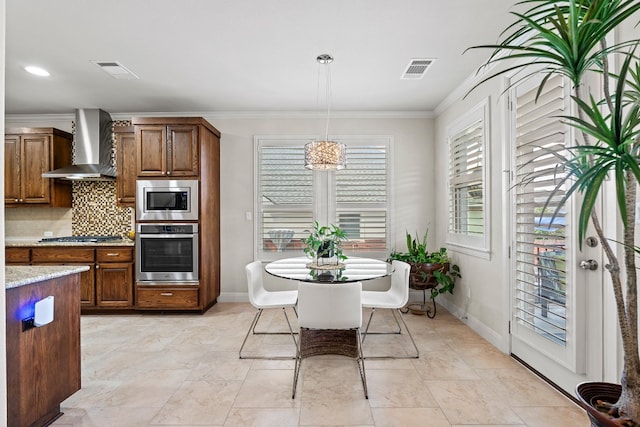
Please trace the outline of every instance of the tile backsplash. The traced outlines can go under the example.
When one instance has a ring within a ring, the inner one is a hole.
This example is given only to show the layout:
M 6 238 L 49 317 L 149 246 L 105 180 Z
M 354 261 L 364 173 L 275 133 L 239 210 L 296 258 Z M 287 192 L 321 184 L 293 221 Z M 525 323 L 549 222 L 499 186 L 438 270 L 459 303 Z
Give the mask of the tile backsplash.
M 132 209 L 119 207 L 116 202 L 116 181 L 73 181 L 72 235 L 125 235 L 132 227 Z
M 72 193 L 72 208 L 5 208 L 5 240 L 37 240 L 43 237 L 45 232 L 51 232 L 53 236 L 86 235 L 123 235 L 133 228 L 134 213 L 132 208 L 124 208 L 117 205 L 116 200 L 116 181 L 92 181 L 82 182 L 73 182 Z

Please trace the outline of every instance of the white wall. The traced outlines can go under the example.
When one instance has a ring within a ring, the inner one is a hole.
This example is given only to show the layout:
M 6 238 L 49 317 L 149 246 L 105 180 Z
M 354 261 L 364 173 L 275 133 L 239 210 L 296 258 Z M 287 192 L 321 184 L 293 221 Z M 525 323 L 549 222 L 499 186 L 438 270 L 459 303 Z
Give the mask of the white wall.
M 438 241 L 445 241 L 448 215 L 447 204 L 448 147 L 447 142 L 447 128 L 459 118 L 469 112 L 483 100 L 488 98 L 490 123 L 489 164 L 489 201 L 491 214 L 489 218 L 490 242 L 490 260 L 456 251 L 455 247 L 448 248 L 453 260 L 460 266 L 462 278 L 457 284 L 453 295 L 443 295 L 442 302 L 452 312 L 464 320 L 474 329 L 504 352 L 508 352 L 508 315 L 505 311 L 508 301 L 509 290 L 504 271 L 507 261 L 503 246 L 504 227 L 503 222 L 503 202 L 502 197 L 506 188 L 503 183 L 502 164 L 503 147 L 507 144 L 504 140 L 504 115 L 500 95 L 501 91 L 499 79 L 487 83 L 473 91 L 463 100 L 465 92 L 461 90 L 459 96 L 440 112 L 436 118 L 435 135 L 435 160 L 437 193 L 435 219 L 439 225 L 435 234 Z
M 245 213 L 254 210 L 254 135 L 321 135 L 324 131 L 324 118 L 284 118 L 270 117 L 265 114 L 256 118 L 233 118 L 202 114 L 205 118 L 221 132 L 221 301 L 248 301 L 244 265 L 254 260 L 254 223 L 246 220 Z M 332 118 L 329 133 L 339 135 L 391 135 L 393 139 L 393 186 L 394 214 L 391 218 L 394 234 L 391 239 L 400 250 L 405 248 L 404 230 L 424 230 L 429 222 L 435 228 L 433 199 L 435 195 L 433 120 L 425 117 L 401 118 L 390 117 L 364 118 L 360 115 L 355 118 Z M 73 114 L 42 116 L 6 116 L 6 126 L 51 126 L 70 131 Z M 113 119 L 127 119 L 131 116 L 111 112 Z M 286 282 L 272 282 L 272 286 L 286 286 Z M 12 218 L 12 228 L 19 218 Z M 432 247 L 439 244 L 432 237 Z M 205 240 L 208 236 L 199 236 Z M 29 212 L 21 210 L 21 214 Z
M 253 242 L 254 223 L 245 220 L 245 211 L 253 212 L 254 202 L 253 188 L 254 184 L 254 144 L 253 135 L 299 135 L 322 134 L 324 122 L 320 119 L 224 119 L 204 116 L 222 133 L 221 148 L 221 230 L 222 260 L 221 301 L 246 300 L 246 283 L 244 265 L 252 261 L 254 256 Z M 434 195 L 433 144 L 433 120 L 424 118 L 402 119 L 389 118 L 361 119 L 339 118 L 331 120 L 330 133 L 340 135 L 393 135 L 393 185 L 394 215 L 391 219 L 395 235 L 392 239 L 399 248 L 404 248 L 404 231 L 418 229 L 423 230 L 427 223 L 435 221 L 432 200 Z

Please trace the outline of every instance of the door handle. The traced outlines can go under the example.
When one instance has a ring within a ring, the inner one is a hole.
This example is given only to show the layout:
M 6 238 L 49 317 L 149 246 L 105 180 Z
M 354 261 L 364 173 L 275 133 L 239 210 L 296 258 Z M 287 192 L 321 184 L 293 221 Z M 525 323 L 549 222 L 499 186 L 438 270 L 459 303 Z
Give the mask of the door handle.
M 590 260 L 582 260 L 579 264 L 580 268 L 584 269 L 585 270 L 589 270 L 594 271 L 592 270 L 597 270 L 598 266 L 598 262 L 592 259 L 588 259 Z

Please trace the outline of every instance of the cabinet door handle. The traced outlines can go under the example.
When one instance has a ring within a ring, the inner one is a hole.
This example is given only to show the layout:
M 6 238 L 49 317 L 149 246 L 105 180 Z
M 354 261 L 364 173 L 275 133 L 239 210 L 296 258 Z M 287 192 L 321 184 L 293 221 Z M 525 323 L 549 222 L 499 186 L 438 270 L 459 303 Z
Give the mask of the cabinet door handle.
M 118 253 L 108 253 L 105 255 L 110 256 L 117 256 L 120 254 Z
M 97 269 L 99 269 L 100 267 L 97 263 L 95 267 Z
M 159 295 L 164 296 L 173 296 L 173 293 L 171 292 L 163 292 Z
M 171 172 L 169 171 L 165 172 L 168 174 L 166 175 L 171 175 Z

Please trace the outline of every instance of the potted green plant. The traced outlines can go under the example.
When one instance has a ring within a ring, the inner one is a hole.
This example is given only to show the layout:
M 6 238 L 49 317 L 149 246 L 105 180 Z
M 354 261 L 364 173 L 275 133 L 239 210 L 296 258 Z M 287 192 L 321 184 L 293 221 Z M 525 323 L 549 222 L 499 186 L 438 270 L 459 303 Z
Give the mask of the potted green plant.
M 304 252 L 315 261 L 315 265 L 321 267 L 327 265 L 337 265 L 348 257 L 343 254 L 342 245 L 342 241 L 347 239 L 346 233 L 336 225 L 332 224 L 320 226 L 317 220 L 315 221 L 309 235 L 305 241 L 305 245 Z
M 624 365 L 619 385 L 603 383 L 584 383 L 578 386 L 577 392 L 594 425 L 638 425 L 640 421 L 640 358 L 638 342 L 638 303 L 635 252 L 635 211 L 637 183 L 640 179 L 640 60 L 637 49 L 640 39 L 623 40 L 614 45 L 608 45 L 607 36 L 613 34 L 620 25 L 635 16 L 640 9 L 640 2 L 633 0 L 524 0 L 517 3 L 529 7 L 523 12 L 514 14 L 517 20 L 504 31 L 498 44 L 472 47 L 493 49 L 488 64 L 505 63 L 504 67 L 492 73 L 480 83 L 508 73 L 519 71 L 521 78 L 542 75 L 538 95 L 551 75 L 561 75 L 571 79 L 576 113 L 559 118 L 577 130 L 580 137 L 573 147 L 567 148 L 569 155 L 554 153 L 567 176 L 559 185 L 568 188 L 563 202 L 574 193 L 581 193 L 578 226 L 578 241 L 583 242 L 589 223 L 593 226 L 607 260 L 606 268 L 611 278 L 616 305 L 624 355 Z M 594 207 L 597 197 L 608 180 L 612 180 L 616 193 L 618 218 L 622 224 L 621 248 L 624 253 L 623 270 L 612 241 L 607 239 Z M 587 74 L 601 77 L 603 89 L 597 92 L 584 84 Z M 610 59 L 615 56 L 619 61 L 619 70 L 610 70 Z M 604 401 L 604 413 L 592 407 L 598 399 Z
M 415 314 L 425 314 L 432 319 L 436 314 L 435 298 L 444 292 L 453 293 L 456 279 L 461 277 L 459 265 L 451 264 L 446 248 L 442 247 L 438 251 L 429 252 L 427 248 L 428 227 L 421 240 L 417 233 L 415 237 L 406 231 L 406 240 L 407 252 L 392 251 L 389 257 L 389 261 L 398 260 L 411 264 L 409 287 L 413 289 L 430 292 L 430 298 L 433 304 L 432 308 L 426 308 L 426 300 L 424 299 L 420 309 L 415 308 L 415 304 L 409 304 L 409 309 Z

